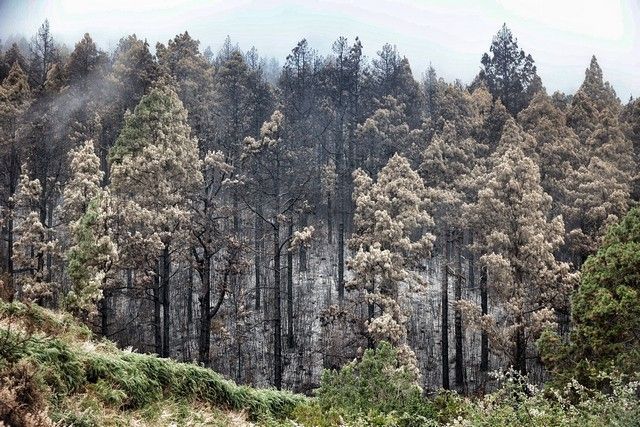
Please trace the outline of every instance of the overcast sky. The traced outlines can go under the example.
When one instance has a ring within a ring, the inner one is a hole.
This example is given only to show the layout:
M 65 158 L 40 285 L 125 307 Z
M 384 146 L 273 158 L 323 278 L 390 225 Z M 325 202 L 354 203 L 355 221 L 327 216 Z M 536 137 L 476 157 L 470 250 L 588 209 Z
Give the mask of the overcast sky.
M 482 53 L 488 50 L 492 38 L 504 21 L 513 30 L 521 47 L 535 59 L 540 75 L 548 91 L 574 92 L 582 80 L 591 55 L 596 54 L 606 79 L 611 82 L 624 102 L 631 95 L 640 96 L 640 0 L 374 0 L 350 1 L 331 0 L 287 1 L 266 0 L 188 1 L 145 0 L 72 1 L 0 0 L 0 37 L 4 40 L 16 33 L 31 37 L 45 18 L 49 18 L 54 37 L 72 47 L 87 31 L 103 49 L 110 50 L 122 36 L 132 33 L 147 39 L 153 47 L 156 41 L 164 41 L 185 30 L 200 41 L 203 49 L 209 44 L 216 51 L 227 35 L 244 50 L 254 46 L 265 56 L 274 56 L 281 62 L 299 39 L 306 38 L 319 53 L 326 54 L 337 37 L 343 35 L 351 39 L 358 35 L 363 43 L 366 56 L 371 57 L 386 42 L 397 45 L 399 51 L 409 59 L 416 77 L 420 77 L 430 62 L 446 80 L 460 79 L 468 83 L 478 71 Z

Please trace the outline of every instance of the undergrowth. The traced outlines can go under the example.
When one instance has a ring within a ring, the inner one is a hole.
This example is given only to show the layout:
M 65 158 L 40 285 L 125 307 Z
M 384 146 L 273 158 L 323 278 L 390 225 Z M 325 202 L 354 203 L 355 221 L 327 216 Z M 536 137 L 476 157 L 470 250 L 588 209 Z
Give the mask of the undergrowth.
M 339 370 L 325 372 L 315 397 L 308 398 L 288 392 L 239 386 L 211 370 L 194 365 L 117 349 L 110 341 L 93 339 L 90 331 L 67 315 L 55 313 L 37 306 L 0 301 L 0 424 L 19 427 L 164 426 L 249 426 L 257 424 L 269 427 L 346 427 L 481 426 L 640 426 L 639 384 L 610 375 L 603 379 L 611 386 L 607 391 L 588 389 L 573 381 L 563 387 L 534 387 L 513 372 L 497 378 L 502 385 L 494 392 L 479 398 L 465 398 L 453 392 L 441 392 L 434 398 L 426 398 L 418 386 L 416 378 L 402 368 L 394 348 L 384 343 L 374 350 L 367 350 L 361 359 L 348 364 Z
M 0 320 L 4 325 L 0 338 L 4 343 L 0 352 L 0 368 L 4 370 L 12 369 L 17 362 L 33 365 L 37 375 L 33 381 L 49 399 L 51 418 L 62 425 L 101 425 L 91 415 L 92 410 L 76 413 L 68 411 L 69 395 L 88 396 L 103 406 L 122 411 L 139 411 L 164 401 L 185 402 L 201 402 L 221 409 L 246 413 L 249 419 L 263 421 L 286 418 L 296 406 L 306 400 L 302 396 L 287 392 L 268 389 L 260 390 L 235 384 L 210 369 L 148 355 L 117 350 L 113 344 L 107 341 L 87 342 L 91 335 L 89 330 L 63 315 L 58 315 L 34 305 L 0 302 Z

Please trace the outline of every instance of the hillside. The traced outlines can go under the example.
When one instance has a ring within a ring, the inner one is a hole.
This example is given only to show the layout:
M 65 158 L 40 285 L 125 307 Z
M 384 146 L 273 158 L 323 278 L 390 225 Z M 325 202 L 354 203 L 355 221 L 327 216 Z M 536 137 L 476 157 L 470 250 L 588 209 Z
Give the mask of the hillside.
M 110 341 L 96 339 L 90 331 L 67 314 L 53 312 L 34 304 L 8 303 L 0 300 L 0 426 L 32 427 L 55 426 L 296 426 L 340 427 L 370 426 L 393 427 L 442 426 L 621 426 L 636 425 L 640 413 L 638 382 L 623 381 L 614 376 L 602 377 L 611 385 L 608 393 L 585 388 L 575 381 L 561 388 L 546 387 L 542 389 L 526 383 L 514 372 L 498 375 L 501 388 L 479 399 L 467 398 L 446 390 L 428 398 L 424 396 L 412 373 L 397 367 L 401 353 L 388 344 L 366 351 L 360 360 L 349 364 L 339 371 L 326 371 L 313 399 L 288 392 L 237 385 L 212 370 L 190 364 L 119 349 Z
M 0 419 L 10 426 L 48 426 L 53 425 L 96 426 L 129 426 L 190 425 L 233 426 L 258 425 L 285 418 L 296 405 L 306 399 L 302 396 L 273 390 L 259 390 L 229 382 L 213 371 L 193 365 L 119 349 L 108 340 L 97 340 L 87 328 L 77 323 L 67 314 L 59 314 L 34 305 L 0 302 L 0 309 Z

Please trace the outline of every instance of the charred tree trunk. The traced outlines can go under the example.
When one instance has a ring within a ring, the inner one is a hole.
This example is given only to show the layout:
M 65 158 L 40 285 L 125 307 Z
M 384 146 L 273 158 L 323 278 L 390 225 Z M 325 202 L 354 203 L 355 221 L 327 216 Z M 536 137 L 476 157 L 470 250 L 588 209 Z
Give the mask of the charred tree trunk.
M 333 244 L 333 214 L 332 209 L 333 211 L 332 197 L 330 193 L 327 196 L 327 242 L 329 245 Z
M 261 259 L 261 247 L 260 243 L 262 238 L 262 220 L 257 214 L 255 219 L 254 238 L 254 263 L 255 285 L 255 308 L 256 310 L 260 309 L 261 303 L 261 285 L 260 281 Z M 258 212 L 262 215 L 260 205 L 258 208 Z
M 455 339 L 455 378 L 457 390 L 464 392 L 465 387 L 464 382 L 465 378 L 464 371 L 464 356 L 463 351 L 464 337 L 462 321 L 462 314 L 458 306 L 456 304 L 455 311 L 454 331 Z M 462 298 L 462 281 L 463 277 L 462 266 L 462 242 L 461 235 L 459 235 L 457 240 L 456 249 L 456 268 L 457 272 L 455 284 L 455 300 L 457 304 Z
M 371 322 L 374 317 L 375 313 L 375 306 L 373 302 L 369 302 L 367 305 L 367 319 L 369 323 Z M 367 332 L 366 332 L 367 336 L 367 348 L 372 349 L 376 346 L 372 336 Z M 369 291 L 372 296 L 375 292 L 375 278 L 371 283 L 370 291 Z
M 344 141 L 343 134 L 342 123 L 341 120 L 336 131 L 335 157 L 337 181 L 337 193 L 336 195 L 338 203 L 338 235 L 337 239 L 338 261 L 338 293 L 339 301 L 342 302 L 344 298 L 345 285 L 344 280 L 344 255 L 346 206 L 345 199 L 344 146 Z
M 487 270 L 486 266 L 482 266 L 480 273 L 480 282 L 481 304 L 481 312 L 483 316 L 488 314 L 487 282 Z M 489 363 L 488 358 L 489 354 L 488 347 L 488 336 L 487 332 L 483 330 L 481 333 L 481 355 L 480 370 L 483 372 L 488 372 L 489 368 Z
M 281 262 L 280 249 L 280 229 L 276 218 L 273 233 L 274 261 L 274 316 L 273 320 L 274 326 L 273 330 L 274 338 L 274 385 L 277 389 L 281 389 L 282 385 L 282 349 L 281 302 L 281 273 L 280 266 Z
M 522 326 L 519 326 L 516 332 L 515 337 L 515 356 L 514 354 L 515 364 L 514 369 L 522 375 L 524 376 L 527 374 L 526 357 L 526 343 L 524 331 Z M 520 319 L 520 325 L 522 322 Z
M 449 312 L 448 289 L 449 267 L 449 232 L 446 226 L 442 234 L 443 255 L 441 285 L 441 353 L 442 375 L 442 387 L 446 390 L 450 389 L 449 374 L 449 326 L 448 322 Z
M 211 310 L 210 306 L 211 302 L 211 267 L 210 258 L 206 250 L 201 260 L 200 259 L 199 273 L 202 285 L 202 292 L 199 298 L 200 312 L 200 329 L 199 334 L 198 357 L 199 362 L 208 367 L 210 363 L 210 328 Z
M 157 355 L 162 355 L 162 347 L 163 349 L 162 341 L 161 318 L 161 303 L 162 295 L 160 291 L 160 277 L 157 270 L 160 270 L 156 268 L 156 273 L 154 279 L 153 292 L 153 296 L 154 310 L 153 315 L 154 333 L 155 351 Z
M 281 257 L 280 234 L 280 225 L 279 218 L 281 206 L 280 181 L 280 161 L 276 155 L 276 160 L 274 176 L 274 188 L 275 200 L 273 226 L 273 240 L 274 282 L 274 316 L 273 320 L 274 348 L 274 361 L 273 365 L 274 371 L 274 386 L 278 389 L 282 389 L 282 334 L 281 301 Z
M 293 320 L 294 315 L 293 310 L 294 295 L 293 294 L 293 254 L 291 250 L 287 250 L 287 255 L 287 344 L 288 348 L 295 348 L 295 342 Z M 288 238 L 291 239 L 293 234 L 293 225 L 290 221 L 288 232 Z
M 171 259 L 169 249 L 169 245 L 165 244 L 162 256 L 162 283 L 161 287 L 162 293 L 162 306 L 163 320 L 162 324 L 163 330 L 163 336 L 162 357 L 170 357 L 170 285 L 171 263 Z
M 337 241 L 338 251 L 338 296 L 340 303 L 344 298 L 344 292 L 345 288 L 344 277 L 344 225 L 343 216 L 340 212 L 340 223 L 338 226 L 338 237 Z
M 300 245 L 299 250 L 298 248 L 299 258 L 298 266 L 301 273 L 307 270 L 307 249 L 304 245 Z M 307 214 L 303 212 L 301 215 L 300 224 L 300 228 L 303 229 L 307 226 Z
M 100 317 L 101 321 L 100 328 L 100 333 L 102 337 L 108 337 L 108 308 L 109 294 L 107 289 L 103 289 L 103 297 L 100 301 L 99 306 Z

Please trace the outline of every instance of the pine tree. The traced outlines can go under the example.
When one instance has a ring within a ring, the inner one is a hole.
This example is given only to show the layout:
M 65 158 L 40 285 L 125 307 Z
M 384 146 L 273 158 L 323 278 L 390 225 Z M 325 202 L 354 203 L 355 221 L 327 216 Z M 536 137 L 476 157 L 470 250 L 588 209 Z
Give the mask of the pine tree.
M 19 298 L 28 301 L 34 301 L 42 304 L 53 295 L 55 285 L 50 280 L 50 268 L 45 263 L 45 257 L 49 254 L 55 253 L 57 249 L 57 242 L 51 239 L 49 231 L 41 221 L 38 209 L 42 188 L 38 179 L 31 180 L 27 174 L 21 174 L 19 184 L 13 199 L 13 207 L 12 218 L 15 224 L 15 240 L 13 244 L 12 259 L 14 266 L 14 281 Z
M 112 204 L 108 192 L 101 188 L 102 177 L 103 173 L 100 168 L 100 160 L 95 153 L 93 141 L 89 140 L 70 153 L 70 166 L 71 176 L 64 189 L 61 216 L 68 224 L 71 237 L 70 246 L 67 250 L 68 272 L 72 280 L 72 288 L 66 297 L 67 308 L 86 320 L 96 312 L 97 304 L 102 298 L 118 258 L 117 248 L 110 233 L 110 226 L 113 219 Z M 101 333 L 106 336 L 107 315 L 106 307 L 102 305 Z
M 634 100 L 630 100 L 623 110 L 620 118 L 621 122 L 626 123 L 626 138 L 631 141 L 633 145 L 635 164 L 640 165 L 640 97 Z M 636 169 L 636 173 L 633 184 L 632 197 L 635 200 L 640 200 L 640 170 Z
M 356 207 L 354 221 L 355 231 L 348 245 L 355 252 L 347 265 L 354 275 L 349 284 L 350 288 L 357 291 L 368 305 L 368 318 L 366 324 L 366 333 L 371 347 L 375 342 L 386 341 L 402 348 L 408 365 L 415 364 L 413 352 L 408 348 L 406 341 L 407 335 L 406 324 L 409 314 L 403 300 L 406 286 L 417 286 L 423 283 L 414 269 L 430 256 L 435 237 L 427 231 L 435 225 L 429 213 L 430 201 L 421 178 L 411 167 L 409 161 L 396 153 L 379 173 L 375 182 L 360 169 L 354 173 L 354 199 Z
M 160 330 L 156 331 L 156 347 L 165 357 L 170 355 L 170 304 L 171 300 L 170 283 L 172 254 L 182 246 L 179 241 L 189 220 L 189 199 L 202 184 L 202 179 L 197 143 L 192 136 L 187 120 L 187 112 L 174 90 L 167 83 L 159 82 L 140 102 L 133 113 L 125 118 L 125 124 L 110 154 L 111 168 L 111 190 L 121 210 L 122 220 L 130 230 L 126 235 L 140 236 L 141 247 L 127 249 L 137 255 L 144 252 L 155 253 L 158 271 L 155 275 L 160 281 L 154 288 L 155 316 L 158 317 L 162 306 L 162 339 L 158 334 Z
M 437 227 L 441 232 L 440 238 L 442 279 L 441 288 L 441 344 L 442 386 L 447 390 L 449 386 L 449 272 L 454 270 L 450 264 L 452 256 L 456 259 L 457 271 L 455 271 L 455 298 L 459 301 L 462 291 L 462 250 L 465 226 L 460 215 L 461 210 L 469 195 L 467 184 L 475 164 L 479 146 L 473 138 L 462 139 L 457 133 L 453 123 L 445 121 L 442 131 L 436 134 L 423 153 L 420 171 L 432 195 L 433 208 L 431 212 L 436 220 Z M 462 314 L 456 306 L 455 315 L 456 362 L 456 385 L 462 390 L 464 385 L 464 370 L 462 356 Z M 458 118 L 463 120 L 464 115 Z M 452 247 L 455 253 L 451 254 Z
M 539 159 L 541 178 L 541 183 L 544 189 L 554 200 L 554 211 L 558 213 L 562 212 L 562 206 L 566 205 L 564 189 L 568 176 L 572 170 L 577 168 L 585 161 L 584 150 L 580 150 L 580 142 L 571 128 L 567 126 L 565 114 L 552 104 L 552 100 L 544 92 L 540 92 L 534 96 L 528 107 L 518 114 L 518 122 L 526 132 L 534 137 L 536 141 L 536 153 Z
M 533 58 L 518 47 L 517 39 L 513 37 L 511 30 L 504 24 L 494 37 L 490 49 L 490 54 L 485 53 L 482 58 L 483 69 L 480 74 L 480 78 L 486 82 L 488 88 L 496 100 L 500 99 L 509 112 L 514 116 L 520 111 L 527 106 L 532 96 L 532 90 L 538 80 Z
M 555 322 L 554 309 L 563 305 L 571 287 L 573 277 L 569 272 L 569 266 L 556 260 L 553 253 L 563 243 L 564 227 L 562 217 L 549 218 L 551 199 L 541 187 L 539 169 L 535 162 L 524 154 L 528 150 L 527 137 L 517 132 L 510 131 L 505 133 L 498 149 L 501 154 L 495 157 L 492 170 L 483 178 L 477 202 L 468 206 L 466 214 L 469 224 L 478 231 L 474 247 L 482 254 L 480 261 L 488 268 L 489 294 L 500 307 L 494 313 L 482 315 L 479 308 L 471 301 L 460 302 L 473 323 L 488 332 L 494 349 L 508 358 L 517 371 L 527 373 L 527 349 L 543 328 Z M 507 126 L 514 128 L 513 121 Z
M 408 59 L 400 55 L 396 47 L 387 43 L 377 53 L 377 57 L 372 60 L 372 67 L 365 82 L 371 97 L 381 103 L 385 96 L 390 96 L 396 99 L 405 106 L 407 114 L 408 122 L 412 127 L 417 127 L 421 120 L 421 112 L 423 99 L 418 82 L 414 79 Z
M 59 61 L 59 54 L 58 49 L 52 37 L 50 28 L 49 21 L 45 20 L 38 30 L 36 35 L 33 38 L 30 45 L 31 57 L 29 69 L 30 85 L 35 88 L 42 88 L 47 79 L 47 74 L 51 65 Z
M 107 62 L 107 55 L 99 50 L 89 34 L 85 33 L 83 37 L 75 46 L 66 65 L 66 73 L 69 79 L 70 86 L 79 86 L 80 92 L 85 92 L 89 90 L 91 84 L 99 81 L 99 72 L 103 71 Z M 95 77 L 93 81 L 88 80 L 91 77 Z
M 571 104 L 567 113 L 567 122 L 574 130 L 579 137 L 581 142 L 585 144 L 588 139 L 604 117 L 609 116 L 618 116 L 620 109 L 620 102 L 609 82 L 604 81 L 602 69 L 599 65 L 595 56 L 593 56 L 589 66 L 585 72 L 585 78 L 579 89 L 573 97 Z
M 569 345 L 563 344 L 559 336 L 551 331 L 547 332 L 539 342 L 545 362 L 553 369 L 554 373 L 562 378 L 574 377 L 584 385 L 600 384 L 606 386 L 599 374 L 613 370 L 631 377 L 637 375 L 637 366 L 640 361 L 640 341 L 637 332 L 640 327 L 640 292 L 638 279 L 640 262 L 640 210 L 632 209 L 624 218 L 609 228 L 603 244 L 594 255 L 590 256 L 582 267 L 582 275 L 580 283 L 572 298 L 572 328 Z
M 358 153 L 363 157 L 359 160 L 363 168 L 371 175 L 377 174 L 395 153 L 408 156 L 417 152 L 416 133 L 412 134 L 408 124 L 405 112 L 405 105 L 398 102 L 395 98 L 388 96 L 383 99 L 379 108 L 361 124 L 357 127 L 355 135 Z
M 0 138 L 3 142 L 0 153 L 4 173 L 2 175 L 3 189 L 0 193 L 2 197 L 0 206 L 2 218 L 7 218 L 3 222 L 3 236 L 6 243 L 6 250 L 3 244 L 2 252 L 5 256 L 4 271 L 12 278 L 13 272 L 13 247 L 14 239 L 13 220 L 10 214 L 12 207 L 11 197 L 15 194 L 19 181 L 21 160 L 23 156 L 23 148 L 18 138 L 18 131 L 24 119 L 24 114 L 30 104 L 32 95 L 27 80 L 27 76 L 17 61 L 12 65 L 9 73 L 0 86 Z

